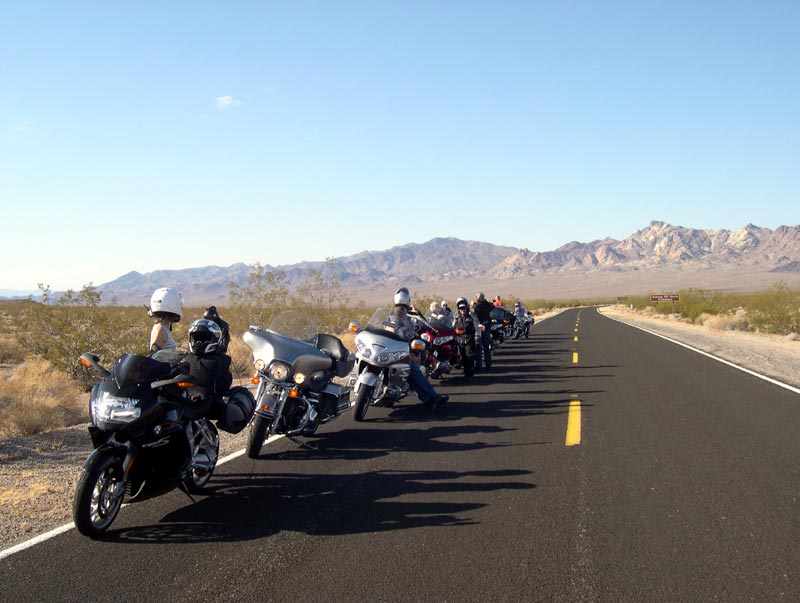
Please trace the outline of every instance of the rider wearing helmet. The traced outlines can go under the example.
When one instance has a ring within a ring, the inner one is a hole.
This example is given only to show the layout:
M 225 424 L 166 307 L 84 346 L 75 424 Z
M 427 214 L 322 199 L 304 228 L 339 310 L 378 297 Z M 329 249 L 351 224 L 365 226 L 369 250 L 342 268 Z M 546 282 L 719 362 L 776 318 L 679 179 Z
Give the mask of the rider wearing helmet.
M 479 324 L 475 315 L 471 312 L 467 299 L 463 297 L 459 297 L 456 303 L 457 311 L 457 315 L 454 321 L 454 328 L 462 333 L 456 336 L 456 340 L 462 360 L 465 378 L 468 379 L 472 378 L 474 374 L 474 366 L 476 343 L 480 341 L 479 328 Z
M 451 309 L 450 309 L 446 300 L 441 300 L 440 305 L 440 314 L 446 318 L 452 318 L 453 314 Z
M 514 301 L 514 322 L 519 321 L 519 324 L 522 325 L 522 331 L 525 335 L 525 339 L 528 339 L 528 328 L 530 319 L 528 317 L 529 312 L 525 308 L 519 301 Z M 519 336 L 520 330 L 515 331 L 514 340 Z
M 174 350 L 178 348 L 171 332 L 173 323 L 179 322 L 182 316 L 183 300 L 179 290 L 172 288 L 164 287 L 158 289 L 152 294 L 147 314 L 155 319 L 151 331 L 149 348 L 150 352 L 156 352 L 160 350 Z
M 416 333 L 413 323 L 408 314 L 421 315 L 411 303 L 411 296 L 407 288 L 401 287 L 394 294 L 394 309 L 391 319 L 395 325 L 396 333 L 409 342 L 415 337 Z M 422 372 L 419 363 L 419 357 L 412 353 L 411 355 L 409 383 L 427 409 L 432 411 L 446 403 L 450 397 L 445 395 L 439 395 Z

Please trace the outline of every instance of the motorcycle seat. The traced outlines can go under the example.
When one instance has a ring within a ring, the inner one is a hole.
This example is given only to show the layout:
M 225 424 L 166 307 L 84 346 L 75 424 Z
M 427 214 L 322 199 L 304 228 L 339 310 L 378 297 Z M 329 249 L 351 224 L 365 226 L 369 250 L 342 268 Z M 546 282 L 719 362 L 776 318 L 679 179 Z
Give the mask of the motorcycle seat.
M 351 352 L 345 347 L 340 339 L 332 335 L 321 333 L 317 333 L 315 340 L 315 346 L 321 351 L 330 357 L 334 362 L 334 374 L 339 377 L 343 377 L 349 374 L 353 367 L 355 358 L 351 358 Z

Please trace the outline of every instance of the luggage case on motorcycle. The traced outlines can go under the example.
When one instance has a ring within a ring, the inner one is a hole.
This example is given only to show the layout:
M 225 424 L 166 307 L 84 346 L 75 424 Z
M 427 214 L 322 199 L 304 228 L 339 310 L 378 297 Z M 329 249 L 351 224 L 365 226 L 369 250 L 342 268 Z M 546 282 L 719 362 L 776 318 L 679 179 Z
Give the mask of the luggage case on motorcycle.
M 255 399 L 249 390 L 244 387 L 234 387 L 224 394 L 221 400 L 217 401 L 214 415 L 218 429 L 232 434 L 236 434 L 242 431 L 248 424 L 253 415 L 255 407 Z

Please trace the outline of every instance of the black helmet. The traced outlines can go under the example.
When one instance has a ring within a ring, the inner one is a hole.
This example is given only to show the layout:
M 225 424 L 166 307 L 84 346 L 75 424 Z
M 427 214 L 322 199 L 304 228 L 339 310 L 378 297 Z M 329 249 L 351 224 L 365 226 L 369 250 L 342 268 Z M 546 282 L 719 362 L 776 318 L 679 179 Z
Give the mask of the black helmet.
M 464 309 L 469 309 L 469 304 L 465 297 L 459 297 L 456 303 L 456 307 L 459 309 L 466 308 Z
M 213 321 L 206 319 L 199 319 L 190 324 L 189 331 L 189 348 L 192 353 L 199 355 L 211 353 L 218 350 L 222 333 L 220 327 Z

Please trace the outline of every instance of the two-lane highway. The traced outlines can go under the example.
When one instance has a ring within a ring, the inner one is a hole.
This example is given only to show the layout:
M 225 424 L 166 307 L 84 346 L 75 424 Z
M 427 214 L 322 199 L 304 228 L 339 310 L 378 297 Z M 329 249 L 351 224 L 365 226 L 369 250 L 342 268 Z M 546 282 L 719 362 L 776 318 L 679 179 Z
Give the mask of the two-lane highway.
M 266 446 L 255 462 L 241 457 L 218 468 L 205 493 L 193 504 L 180 492 L 124 508 L 104 541 L 91 541 L 72 531 L 0 560 L 0 581 L 4 595 L 14 601 L 224 600 L 237 601 L 746 601 L 797 600 L 800 595 L 800 556 L 793 550 L 800 534 L 798 517 L 800 396 L 688 350 L 606 318 L 590 308 L 571 310 L 535 325 L 530 340 L 509 341 L 496 353 L 492 371 L 467 382 L 453 375 L 436 384 L 452 401 L 434 417 L 409 397 L 394 409 L 370 408 L 367 423 L 355 423 L 349 415 L 321 428 L 309 451 L 284 438 Z

